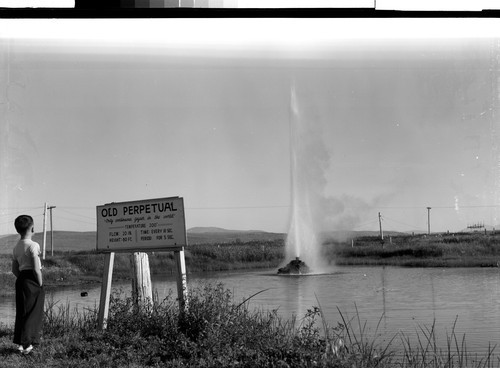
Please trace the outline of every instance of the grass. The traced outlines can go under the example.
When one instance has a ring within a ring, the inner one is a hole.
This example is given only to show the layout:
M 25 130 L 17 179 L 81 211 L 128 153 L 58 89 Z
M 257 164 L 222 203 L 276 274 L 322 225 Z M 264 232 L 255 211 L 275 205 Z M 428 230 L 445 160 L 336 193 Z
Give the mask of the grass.
M 422 235 L 413 236 L 405 235 L 386 237 L 383 245 L 378 237 L 368 236 L 342 242 L 330 239 L 325 240 L 322 246 L 323 258 L 329 262 L 339 265 L 387 265 L 407 267 L 497 267 L 500 263 L 500 232 L 491 232 L 487 234 L 482 233 L 468 234 L 434 234 L 430 236 Z M 210 271 L 225 271 L 242 269 L 277 268 L 285 261 L 285 238 L 277 238 L 243 241 L 239 239 L 218 243 L 202 243 L 189 245 L 185 251 L 187 269 L 189 273 L 198 273 Z M 47 256 L 44 262 L 44 283 L 48 287 L 71 285 L 101 281 L 104 264 L 104 255 L 89 251 L 56 251 L 53 257 Z M 152 275 L 167 275 L 176 273 L 176 266 L 172 252 L 149 253 L 150 268 Z M 13 294 L 15 278 L 10 272 L 11 262 L 11 254 L 0 254 L 0 295 Z M 116 253 L 113 274 L 114 279 L 130 279 L 130 254 Z
M 347 242 L 337 242 L 331 239 L 325 242 L 323 250 L 327 259 L 335 259 L 338 265 L 387 265 L 409 267 L 498 267 L 500 259 L 500 232 L 486 234 L 481 233 L 463 234 L 441 234 L 410 236 L 394 236 L 389 239 L 385 238 L 383 244 L 379 237 L 366 237 Z
M 186 262 L 188 267 L 201 271 L 219 271 L 246 268 L 250 265 L 253 268 L 264 268 L 277 267 L 284 259 L 284 250 L 285 244 L 284 240 L 279 239 L 272 241 L 251 241 L 244 243 L 228 243 L 216 245 L 210 244 L 202 244 L 191 246 L 186 250 Z
M 302 318 L 281 319 L 276 310 L 249 310 L 248 300 L 235 301 L 231 293 L 220 284 L 206 284 L 189 292 L 189 307 L 185 313 L 179 313 L 178 304 L 173 296 L 169 295 L 163 300 L 154 299 L 152 303 L 139 309 L 134 306 L 131 299 L 115 293 L 111 301 L 107 331 L 97 330 L 96 309 L 78 312 L 69 305 L 51 301 L 46 302 L 45 319 L 41 344 L 28 356 L 19 355 L 11 343 L 13 331 L 11 326 L 0 326 L 0 361 L 3 368 L 41 367 L 266 367 L 400 367 L 404 368 L 423 367 L 499 367 L 499 362 L 491 347 L 484 357 L 468 355 L 464 338 L 459 338 L 453 329 L 442 350 L 437 341 L 434 326 L 417 331 L 417 339 L 402 335 L 397 335 L 387 342 L 377 342 L 377 332 L 369 334 L 357 311 L 354 318 L 348 319 L 339 311 L 343 321 L 332 328 L 322 316 L 321 306 L 311 307 Z M 401 350 L 394 350 L 392 343 L 398 337 L 402 342 Z
M 494 355 L 495 346 L 489 345 L 486 354 L 482 356 L 475 354 L 470 354 L 467 350 L 465 335 L 459 336 L 455 333 L 456 319 L 451 332 L 446 337 L 446 343 L 444 348 L 439 348 L 436 337 L 435 322 L 429 327 L 420 327 L 420 331 L 417 335 L 417 343 L 412 343 L 410 338 L 402 333 L 400 336 L 403 347 L 403 354 L 401 360 L 402 366 L 413 367 L 427 367 L 431 368 L 450 367 L 474 367 L 487 368 L 500 366 L 500 361 L 499 357 Z
M 196 273 L 205 272 L 278 267 L 284 258 L 284 240 L 279 238 L 274 240 L 251 241 L 245 242 L 237 241 L 218 244 L 198 244 L 190 245 L 185 251 L 187 269 L 189 273 Z M 49 256 L 42 262 L 44 267 L 43 273 L 44 283 L 47 287 L 73 285 L 91 282 L 100 282 L 104 267 L 104 255 L 91 251 L 66 251 L 64 252 L 55 252 L 53 257 Z M 173 252 L 158 252 L 149 254 L 150 271 L 152 275 L 169 275 L 177 272 Z M 8 295 L 14 292 L 15 279 L 11 272 L 11 256 L 6 254 L 0 254 L 0 295 Z M 130 254 L 124 253 L 116 253 L 113 270 L 113 279 L 130 279 Z

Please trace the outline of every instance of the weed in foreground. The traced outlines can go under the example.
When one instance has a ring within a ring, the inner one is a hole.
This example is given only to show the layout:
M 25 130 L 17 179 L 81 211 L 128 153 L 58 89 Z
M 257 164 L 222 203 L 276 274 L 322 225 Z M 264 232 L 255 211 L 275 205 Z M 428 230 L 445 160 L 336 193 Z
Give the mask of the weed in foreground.
M 465 334 L 460 338 L 456 333 L 456 326 L 457 320 L 456 318 L 451 331 L 452 332 L 446 335 L 446 344 L 444 348 L 440 347 L 437 340 L 435 326 L 435 320 L 430 327 L 420 327 L 416 334 L 416 343 L 412 342 L 409 336 L 402 333 L 400 335 L 403 346 L 403 353 L 400 362 L 400 366 L 406 368 L 420 367 L 433 368 L 447 367 L 452 368 L 456 367 L 459 368 L 466 367 L 485 368 L 500 367 L 500 358 L 494 356 L 495 346 L 489 345 L 486 355 L 472 354 L 468 352 L 466 343 Z
M 19 368 L 27 366 L 48 367 L 238 367 L 397 367 L 405 368 L 422 367 L 475 367 L 482 368 L 500 366 L 493 356 L 493 350 L 484 358 L 471 357 L 467 351 L 464 339 L 457 338 L 454 331 L 447 341 L 447 350 L 439 350 L 433 326 L 429 329 L 422 328 L 418 333 L 417 343 L 402 335 L 404 351 L 396 354 L 390 349 L 392 341 L 379 343 L 376 338 L 379 323 L 375 331 L 375 338 L 368 334 L 357 310 L 354 318 L 348 319 L 339 311 L 342 321 L 333 327 L 329 326 L 323 315 L 321 305 L 309 309 L 303 318 L 282 319 L 276 310 L 270 311 L 250 309 L 248 301 L 254 296 L 236 304 L 231 293 L 220 284 L 214 285 L 206 284 L 189 292 L 189 308 L 183 313 L 179 313 L 177 300 L 171 295 L 160 301 L 156 295 L 152 302 L 138 309 L 130 299 L 119 293 L 112 295 L 107 329 L 103 332 L 97 329 L 97 318 L 95 309 L 79 313 L 67 304 L 51 301 L 47 302 L 46 318 L 42 343 L 29 358 L 29 362 L 14 353 L 11 344 L 12 330 L 2 328 L 0 332 L 0 360 L 2 366 Z
M 85 330 L 91 330 L 97 328 L 97 316 L 98 312 L 97 305 L 92 309 L 86 308 L 82 314 L 76 307 L 72 309 L 69 300 L 64 305 L 59 301 L 54 301 L 53 297 L 49 297 L 45 302 L 44 315 L 44 323 L 43 332 L 45 337 L 54 337 L 61 336 L 70 332 Z

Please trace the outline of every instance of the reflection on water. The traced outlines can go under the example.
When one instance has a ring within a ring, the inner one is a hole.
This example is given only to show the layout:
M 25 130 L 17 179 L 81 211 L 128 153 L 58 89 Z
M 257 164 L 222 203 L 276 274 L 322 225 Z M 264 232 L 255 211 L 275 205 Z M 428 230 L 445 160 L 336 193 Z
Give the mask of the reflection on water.
M 446 345 L 446 334 L 451 333 L 454 322 L 457 321 L 455 330 L 460 338 L 465 332 L 468 352 L 485 352 L 490 342 L 494 345 L 500 338 L 500 270 L 491 268 L 469 268 L 465 269 L 372 267 L 337 267 L 333 273 L 303 276 L 277 276 L 274 270 L 246 272 L 217 273 L 200 276 L 189 276 L 187 286 L 193 288 L 207 282 L 221 282 L 234 293 L 235 302 L 239 302 L 260 291 L 268 289 L 250 299 L 250 306 L 262 309 L 277 310 L 286 319 L 295 314 L 300 320 L 311 307 L 320 304 L 330 327 L 341 321 L 340 310 L 345 318 L 353 321 L 354 327 L 358 326 L 356 315 L 357 308 L 362 324 L 366 321 L 366 332 L 373 337 L 378 323 L 377 341 L 382 343 L 391 339 L 396 333 L 401 332 L 410 337 L 422 328 L 431 327 L 435 323 L 439 341 Z M 79 309 L 96 307 L 99 299 L 100 285 L 89 290 L 67 288 L 48 293 L 61 304 L 70 302 L 71 306 Z M 1 323 L 12 324 L 15 314 L 14 297 L 0 301 Z M 153 280 L 153 285 L 162 299 L 172 290 L 176 296 L 175 278 Z M 125 294 L 131 293 L 129 283 L 114 283 L 113 289 L 122 289 Z M 88 296 L 84 298 L 80 296 L 81 291 L 88 291 Z

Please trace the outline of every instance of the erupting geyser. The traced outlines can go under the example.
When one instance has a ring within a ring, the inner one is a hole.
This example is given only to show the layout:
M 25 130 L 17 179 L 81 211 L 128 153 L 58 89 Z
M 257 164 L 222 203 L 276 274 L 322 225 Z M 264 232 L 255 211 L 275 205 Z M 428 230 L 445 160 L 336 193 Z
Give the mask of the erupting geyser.
M 291 202 L 290 225 L 286 245 L 286 260 L 293 259 L 284 267 L 279 269 L 278 274 L 288 273 L 299 274 L 323 272 L 320 251 L 320 242 L 317 235 L 320 224 L 322 220 L 319 210 L 322 198 L 322 192 L 325 182 L 323 170 L 328 160 L 328 155 L 323 144 L 320 130 L 316 122 L 305 118 L 298 107 L 295 89 L 292 85 L 290 107 L 290 151 L 291 173 Z M 297 269 L 299 272 L 285 272 Z

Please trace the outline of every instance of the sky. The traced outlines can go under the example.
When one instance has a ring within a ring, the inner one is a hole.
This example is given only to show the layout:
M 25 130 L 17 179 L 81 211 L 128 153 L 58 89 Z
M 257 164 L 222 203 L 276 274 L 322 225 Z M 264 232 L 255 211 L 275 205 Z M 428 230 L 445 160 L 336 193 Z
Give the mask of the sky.
M 243 230 L 288 232 L 292 200 L 292 179 L 307 182 L 316 199 L 312 210 L 324 230 L 379 230 L 378 212 L 386 230 L 427 231 L 429 211 L 432 231 L 459 231 L 474 223 L 500 227 L 499 85 L 500 53 L 498 20 L 450 19 L 266 19 L 36 20 L 0 20 L 1 85 L 0 206 L 0 235 L 13 233 L 13 219 L 24 212 L 34 216 L 37 230 L 42 228 L 44 202 L 53 207 L 53 230 L 94 231 L 96 227 L 96 206 L 108 203 L 177 196 L 184 197 L 186 227 L 209 226 Z M 291 153 L 299 151 L 301 166 L 292 168 Z M 298 139 L 291 140 L 293 126 L 301 127 Z M 292 89 L 297 103 L 292 108 Z

